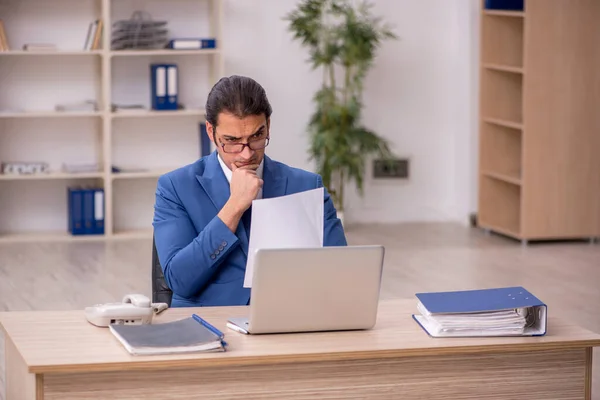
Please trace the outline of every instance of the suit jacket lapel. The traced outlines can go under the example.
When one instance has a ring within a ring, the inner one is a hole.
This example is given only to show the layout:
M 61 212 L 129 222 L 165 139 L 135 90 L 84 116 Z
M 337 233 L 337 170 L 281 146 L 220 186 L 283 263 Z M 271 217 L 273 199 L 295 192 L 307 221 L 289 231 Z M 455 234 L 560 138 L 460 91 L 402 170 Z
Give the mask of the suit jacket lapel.
M 228 200 L 230 195 L 230 186 L 217 158 L 217 153 L 213 152 L 207 159 L 205 168 L 203 174 L 196 176 L 200 184 L 211 200 L 218 213 Z
M 218 160 L 218 154 L 216 151 L 211 154 L 207 160 L 204 172 L 201 176 L 197 175 L 197 179 L 211 200 L 215 208 L 215 216 L 221 210 L 228 200 L 230 196 L 230 186 Z M 236 229 L 236 235 L 240 240 L 241 247 L 247 257 L 248 251 L 248 235 L 241 220 Z
M 264 164 L 263 179 L 264 183 L 263 188 L 263 198 L 273 198 L 282 196 L 286 194 L 287 184 L 287 177 L 282 174 L 276 162 L 275 162 L 265 155 L 264 160 Z

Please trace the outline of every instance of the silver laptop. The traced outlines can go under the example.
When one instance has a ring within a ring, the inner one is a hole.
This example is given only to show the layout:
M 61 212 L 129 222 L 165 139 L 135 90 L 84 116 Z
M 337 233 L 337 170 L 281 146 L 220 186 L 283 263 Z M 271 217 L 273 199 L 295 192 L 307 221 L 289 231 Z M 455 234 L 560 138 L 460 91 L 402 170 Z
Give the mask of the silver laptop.
M 371 329 L 376 322 L 384 257 L 384 246 L 344 246 L 334 247 L 283 249 L 262 249 L 256 252 L 251 299 L 248 318 L 232 318 L 228 320 L 228 327 L 234 331 L 250 334 Z

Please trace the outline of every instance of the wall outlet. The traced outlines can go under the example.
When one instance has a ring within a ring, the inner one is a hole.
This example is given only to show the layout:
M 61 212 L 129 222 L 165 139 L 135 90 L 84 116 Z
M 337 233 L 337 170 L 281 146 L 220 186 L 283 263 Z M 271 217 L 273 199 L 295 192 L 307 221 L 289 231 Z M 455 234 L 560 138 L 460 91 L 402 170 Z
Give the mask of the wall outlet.
M 473 227 L 477 227 L 478 225 L 478 217 L 477 213 L 474 212 L 469 215 L 469 221 L 471 226 Z
M 409 159 L 396 159 L 388 161 L 380 160 L 374 160 L 373 165 L 373 178 L 384 178 L 407 179 L 409 176 Z

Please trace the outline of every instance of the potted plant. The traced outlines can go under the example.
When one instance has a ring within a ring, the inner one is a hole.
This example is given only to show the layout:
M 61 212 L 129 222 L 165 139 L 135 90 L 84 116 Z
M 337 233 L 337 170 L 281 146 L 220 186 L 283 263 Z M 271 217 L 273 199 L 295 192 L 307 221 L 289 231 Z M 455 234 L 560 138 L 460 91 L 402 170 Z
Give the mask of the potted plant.
M 395 35 L 389 27 L 371 14 L 372 4 L 345 0 L 302 0 L 295 9 L 286 16 L 294 40 L 298 40 L 309 50 L 312 67 L 323 71 L 322 86 L 314 96 L 315 107 L 308 126 L 310 137 L 309 159 L 316 162 L 317 172 L 322 176 L 324 185 L 331 194 L 339 215 L 343 220 L 345 184 L 353 180 L 361 196 L 363 195 L 363 180 L 366 163 L 369 158 L 375 156 L 389 161 L 392 157 L 388 141 L 361 124 L 362 98 L 364 80 L 373 63 L 378 48 L 385 39 L 396 39 Z

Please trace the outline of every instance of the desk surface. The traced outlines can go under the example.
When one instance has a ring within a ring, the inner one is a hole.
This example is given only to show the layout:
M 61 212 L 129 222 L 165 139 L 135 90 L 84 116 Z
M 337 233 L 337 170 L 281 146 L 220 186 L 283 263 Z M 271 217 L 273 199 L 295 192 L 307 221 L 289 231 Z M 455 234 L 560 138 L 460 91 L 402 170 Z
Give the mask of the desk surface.
M 229 346 L 227 352 L 158 356 L 131 356 L 107 329 L 93 326 L 86 321 L 83 311 L 36 311 L 0 313 L 0 323 L 6 335 L 11 339 L 22 356 L 31 373 L 106 371 L 197 366 L 265 364 L 288 362 L 378 358 L 533 350 L 543 350 L 594 347 L 600 345 L 600 336 L 563 320 L 550 317 L 548 323 L 548 334 L 542 337 L 488 338 L 430 338 L 410 316 L 416 311 L 416 299 L 382 301 L 379 307 L 378 320 L 374 329 L 367 331 L 356 331 L 265 335 L 245 335 L 226 329 L 226 318 L 247 315 L 247 307 L 189 308 L 179 308 L 169 309 L 155 319 L 156 323 L 188 317 L 195 312 L 223 331 Z

